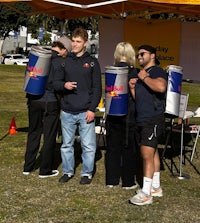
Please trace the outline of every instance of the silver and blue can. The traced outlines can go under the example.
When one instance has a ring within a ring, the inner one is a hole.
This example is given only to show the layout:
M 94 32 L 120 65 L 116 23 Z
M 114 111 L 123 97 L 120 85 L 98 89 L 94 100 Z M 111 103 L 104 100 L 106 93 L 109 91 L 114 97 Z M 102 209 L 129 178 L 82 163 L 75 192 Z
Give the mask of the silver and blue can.
M 105 95 L 106 93 L 105 100 L 105 108 L 106 114 L 111 115 L 120 116 L 128 114 L 128 67 L 122 67 L 108 66 L 106 67 L 105 76 Z
M 167 68 L 168 78 L 168 84 L 167 91 L 166 102 L 165 113 L 170 115 L 178 117 L 179 115 L 179 110 L 181 94 L 182 83 L 183 69 L 182 67 L 173 65 L 169 65 Z
M 51 51 L 50 49 L 46 49 L 42 47 L 33 46 L 29 54 L 29 62 L 28 62 L 25 74 L 24 87 L 25 92 L 26 92 L 33 95 L 39 95 L 44 94 L 45 90 L 46 83 L 48 76 L 50 68 L 51 58 Z

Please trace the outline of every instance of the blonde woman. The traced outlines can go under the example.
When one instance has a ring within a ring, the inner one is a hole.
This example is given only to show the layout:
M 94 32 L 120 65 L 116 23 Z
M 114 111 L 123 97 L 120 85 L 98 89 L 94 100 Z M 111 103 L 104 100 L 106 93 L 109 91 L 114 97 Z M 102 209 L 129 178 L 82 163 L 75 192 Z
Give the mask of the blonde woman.
M 134 102 L 130 96 L 130 102 L 129 107 L 132 111 L 130 114 L 131 122 L 127 121 L 130 119 L 125 115 L 119 116 L 107 115 L 106 124 L 106 129 L 107 133 L 106 135 L 107 147 L 105 157 L 106 181 L 106 185 L 111 188 L 120 184 L 120 180 L 123 189 L 133 189 L 137 187 L 137 185 L 135 182 L 135 157 L 136 149 L 134 131 L 135 121 L 134 106 Z M 114 66 L 119 67 L 129 67 L 129 77 L 137 77 L 137 70 L 134 68 L 135 64 L 135 52 L 131 44 L 127 42 L 121 42 L 117 44 L 114 54 Z M 129 127 L 133 130 L 130 136 L 127 135 L 127 127 L 129 130 Z M 128 146 L 126 140 L 128 137 Z M 129 126 L 127 126 L 127 122 Z

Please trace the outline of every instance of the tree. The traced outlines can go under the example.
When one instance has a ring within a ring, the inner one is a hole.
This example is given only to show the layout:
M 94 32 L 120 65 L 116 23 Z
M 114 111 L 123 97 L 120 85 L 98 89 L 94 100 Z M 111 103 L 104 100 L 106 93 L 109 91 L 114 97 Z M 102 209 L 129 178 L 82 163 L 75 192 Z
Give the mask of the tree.
M 0 38 L 3 39 L 4 39 L 9 36 L 10 31 L 18 31 L 20 26 L 27 26 L 27 22 L 29 18 L 28 13 L 31 12 L 31 8 L 27 5 L 22 3 L 15 3 L 17 4 L 12 4 L 8 6 L 1 4 L 0 5 L 0 12 L 1 10 L 0 19 Z M 15 9 L 17 10 L 14 10 Z
M 20 27 L 24 26 L 27 27 L 28 32 L 33 34 L 33 37 L 38 38 L 39 28 L 39 27 L 43 27 L 45 31 L 44 32 L 44 39 L 39 42 L 43 45 L 47 45 L 51 44 L 51 40 L 50 35 L 47 31 L 51 31 L 53 29 L 58 26 L 59 20 L 57 18 L 43 14 L 37 15 L 32 15 L 32 10 L 27 4 L 23 3 L 18 3 L 5 5 L 1 3 L 0 4 L 0 12 L 1 10 L 0 19 L 0 53 L 2 48 L 5 38 L 8 37 L 10 32 L 13 31 L 19 32 Z
M 22 3 L 16 3 L 5 5 L 0 2 L 0 12 L 1 10 L 0 19 L 0 39 L 4 39 L 9 36 L 9 31 L 18 31 L 20 26 L 25 26 L 28 28 L 28 32 L 32 33 L 34 35 L 38 32 L 39 27 L 43 27 L 45 31 L 50 31 L 57 29 L 59 34 L 65 31 L 66 34 L 70 34 L 76 27 L 81 27 L 91 31 L 95 34 L 98 29 L 98 24 L 99 16 L 93 17 L 88 17 L 76 19 L 65 20 L 61 20 L 55 17 L 44 14 L 40 14 L 36 15 L 32 14 L 32 10 L 26 3 L 20 2 Z
M 98 24 L 99 16 L 93 17 L 80 18 L 80 19 L 61 20 L 53 16 L 45 15 L 47 14 L 42 14 L 34 15 L 32 10 L 26 3 L 20 2 L 22 3 L 4 4 L 0 3 L 0 12 L 1 10 L 0 19 L 0 50 L 4 39 L 10 35 L 8 34 L 12 31 L 18 32 L 20 27 L 23 26 L 27 27 L 28 33 L 31 33 L 33 38 L 38 38 L 39 30 L 40 26 L 44 28 L 44 38 L 39 43 L 43 45 L 47 45 L 51 44 L 51 40 L 48 31 L 52 33 L 52 30 L 57 30 L 58 35 L 65 35 L 70 36 L 73 30 L 78 27 L 81 27 L 91 31 L 92 35 L 96 33 L 98 29 Z
M 39 14 L 37 15 L 32 15 L 29 20 L 27 26 L 28 24 L 28 32 L 31 33 L 32 38 L 37 39 L 39 38 L 39 27 L 42 27 L 44 30 L 43 39 L 39 40 L 40 44 L 43 45 L 50 45 L 52 41 L 51 40 L 51 36 L 49 32 L 53 32 L 51 31 L 58 28 L 59 20 L 56 18 L 52 16 L 50 16 L 43 14 Z
M 95 34 L 98 30 L 98 20 L 102 17 L 98 16 L 93 16 L 95 17 L 88 17 L 77 19 L 72 19 L 68 20 L 66 24 L 65 29 L 68 29 L 71 33 L 75 28 L 80 27 L 81 27 L 88 30 L 91 30 L 92 34 Z
M 51 34 L 49 32 L 45 31 L 44 30 L 43 37 L 42 39 L 39 39 L 40 45 L 42 45 L 46 46 L 47 45 L 51 45 L 52 41 L 51 40 Z M 32 38 L 38 39 L 39 33 L 39 29 L 37 29 L 33 35 L 32 33 Z
M 39 27 L 43 27 L 45 31 L 49 31 L 50 32 L 54 29 L 55 29 L 59 28 L 58 23 L 59 25 L 60 20 L 53 16 L 49 16 L 45 14 L 37 14 L 39 15 L 34 15 L 30 16 L 29 20 L 27 24 L 28 30 L 28 32 L 32 33 L 32 36 L 36 38 L 39 36 L 36 36 L 38 31 Z

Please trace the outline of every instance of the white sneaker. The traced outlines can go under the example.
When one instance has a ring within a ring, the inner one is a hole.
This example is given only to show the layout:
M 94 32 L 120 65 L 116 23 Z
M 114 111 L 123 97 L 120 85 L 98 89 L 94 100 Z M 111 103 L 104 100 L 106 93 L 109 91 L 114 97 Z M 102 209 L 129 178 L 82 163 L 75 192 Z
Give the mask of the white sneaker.
M 23 171 L 23 175 L 27 175 L 25 176 L 30 175 L 31 172 L 29 172 Z
M 50 174 L 42 175 L 40 173 L 39 178 L 45 178 L 57 176 L 59 173 L 59 171 L 57 170 L 52 170 L 52 172 Z
M 113 185 L 105 185 L 109 188 L 113 188 L 115 186 Z
M 30 173 L 34 172 L 34 168 L 32 171 L 23 171 L 23 175 L 27 175 L 25 176 L 32 174 Z
M 128 190 L 135 189 L 139 186 L 136 184 L 135 185 L 128 187 L 122 187 L 122 189 Z
M 163 192 L 161 187 L 157 188 L 152 187 L 151 190 L 151 196 L 156 197 L 162 197 L 163 196 Z
M 140 205 L 138 206 L 150 204 L 153 202 L 153 197 L 150 195 L 145 194 L 142 190 L 138 190 L 138 193 L 136 195 L 129 199 L 129 201 L 131 204 Z

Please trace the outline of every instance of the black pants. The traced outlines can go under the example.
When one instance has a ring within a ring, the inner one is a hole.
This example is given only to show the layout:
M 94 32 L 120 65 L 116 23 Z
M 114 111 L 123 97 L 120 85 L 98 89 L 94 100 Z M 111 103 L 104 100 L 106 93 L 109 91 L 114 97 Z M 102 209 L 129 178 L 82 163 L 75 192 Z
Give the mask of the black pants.
M 129 123 L 128 128 L 128 146 L 126 141 L 127 135 L 127 125 L 126 127 L 127 117 L 125 116 L 112 116 L 108 115 L 106 121 L 106 139 L 107 145 L 105 157 L 106 181 L 106 185 L 118 185 L 121 178 L 122 182 L 122 187 L 127 187 L 135 185 L 135 164 L 136 166 L 135 157 L 136 150 L 135 141 L 135 127 L 133 123 Z
M 26 149 L 25 158 L 24 171 L 32 171 L 35 167 L 36 159 L 38 152 L 40 148 L 40 141 L 43 132 L 43 141 L 44 141 L 41 153 L 40 174 L 48 174 L 52 171 L 53 159 L 55 149 L 56 145 L 56 139 L 58 128 L 59 118 L 59 114 L 60 108 L 59 110 L 58 102 L 43 102 L 35 100 L 28 100 L 28 108 L 29 128 L 27 140 L 27 145 Z

